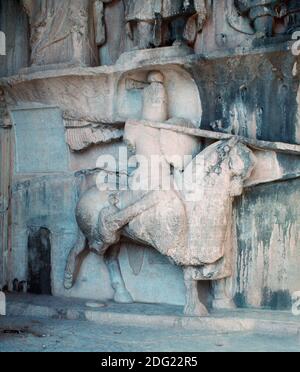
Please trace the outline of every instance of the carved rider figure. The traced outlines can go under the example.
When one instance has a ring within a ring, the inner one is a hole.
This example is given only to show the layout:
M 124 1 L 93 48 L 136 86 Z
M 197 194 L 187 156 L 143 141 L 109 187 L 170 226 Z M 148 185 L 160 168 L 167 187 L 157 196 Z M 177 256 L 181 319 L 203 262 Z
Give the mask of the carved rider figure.
M 161 196 L 157 195 L 162 193 L 162 181 L 170 181 L 170 165 L 161 157 L 160 140 L 160 130 L 146 126 L 140 121 L 127 123 L 125 127 L 124 141 L 134 153 L 139 166 L 131 175 L 128 180 L 129 192 L 125 193 L 121 192 L 119 196 L 114 199 L 116 205 L 102 211 L 100 218 L 105 223 L 102 223 L 101 237 L 105 242 L 118 241 L 118 231 L 140 213 L 152 207 L 157 203 Z M 168 118 L 168 99 L 166 89 L 164 85 L 164 76 L 159 72 L 153 71 L 148 74 L 147 82 L 144 87 L 143 92 L 143 112 L 142 116 L 144 120 L 150 121 L 165 122 Z M 159 160 L 159 165 L 158 172 L 151 166 L 151 162 L 154 157 Z
M 145 0 L 125 0 L 125 16 L 127 27 L 127 33 L 139 49 L 145 49 L 153 47 L 159 47 L 169 45 L 173 43 L 181 43 L 184 38 L 184 31 L 188 19 L 198 13 L 197 26 L 198 31 L 200 31 L 206 18 L 206 0 L 155 0 L 151 1 Z
M 142 124 L 145 122 L 166 122 L 168 118 L 168 98 L 163 74 L 157 71 L 153 71 L 148 74 L 148 85 L 144 88 L 143 95 L 143 121 L 130 121 L 126 123 L 124 136 L 124 140 L 130 148 L 134 150 L 139 166 L 132 174 L 128 182 L 130 191 L 127 193 L 121 192 L 119 197 L 115 198 L 115 206 L 102 211 L 102 216 L 104 223 L 100 224 L 102 228 L 101 235 L 104 242 L 117 240 L 118 231 L 135 217 L 143 212 L 147 209 L 154 207 L 159 201 L 168 197 L 173 193 L 173 200 L 177 198 L 180 205 L 181 201 L 176 192 L 175 180 L 173 176 L 185 168 L 187 155 L 195 155 L 199 149 L 199 145 L 196 138 L 184 134 L 172 133 Z M 174 118 L 167 121 L 171 124 L 176 125 L 180 125 L 183 120 Z M 175 153 L 173 146 L 178 143 Z M 186 217 L 182 215 L 182 220 Z M 119 212 L 115 209 L 118 208 Z
M 273 30 L 275 17 L 279 16 L 278 8 L 282 0 L 234 0 L 236 7 L 241 14 L 249 18 L 250 22 L 258 36 L 264 37 L 268 37 L 273 36 Z

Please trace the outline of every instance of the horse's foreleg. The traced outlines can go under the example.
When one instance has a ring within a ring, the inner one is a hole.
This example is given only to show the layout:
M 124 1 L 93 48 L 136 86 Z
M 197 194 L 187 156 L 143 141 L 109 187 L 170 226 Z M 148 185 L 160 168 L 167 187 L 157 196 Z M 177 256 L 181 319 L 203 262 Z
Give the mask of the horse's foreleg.
M 216 280 L 212 282 L 213 284 L 213 293 L 214 297 L 213 302 L 213 308 L 216 309 L 226 309 L 231 310 L 236 308 L 232 299 L 228 294 L 226 286 L 226 279 L 222 279 L 220 280 Z
M 120 267 L 118 258 L 120 250 L 120 246 L 121 245 L 117 244 L 108 249 L 104 257 L 107 266 L 109 271 L 112 287 L 115 292 L 114 298 L 115 302 L 120 303 L 132 303 L 134 302 L 132 297 L 128 291 L 125 285 L 122 275 Z
M 76 267 L 76 260 L 79 254 L 85 249 L 86 245 L 86 239 L 82 232 L 80 231 L 79 231 L 76 243 L 75 245 L 70 252 L 67 261 L 64 277 L 64 285 L 65 289 L 70 289 L 73 287 L 74 281 L 74 274 Z
M 209 315 L 208 311 L 205 305 L 200 301 L 198 291 L 198 282 L 193 274 L 194 268 L 184 268 L 184 278 L 186 289 L 186 306 L 185 304 L 184 314 L 188 316 L 199 317 L 203 317 Z

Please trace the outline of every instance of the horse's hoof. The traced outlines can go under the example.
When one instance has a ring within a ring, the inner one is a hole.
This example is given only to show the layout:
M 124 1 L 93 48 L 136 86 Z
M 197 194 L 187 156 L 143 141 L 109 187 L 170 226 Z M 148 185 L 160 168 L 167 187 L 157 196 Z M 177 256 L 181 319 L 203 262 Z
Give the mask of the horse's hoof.
M 132 297 L 128 291 L 123 291 L 121 292 L 116 292 L 114 297 L 114 301 L 117 303 L 125 304 L 129 304 L 134 303 L 134 301 Z
M 70 290 L 73 286 L 73 275 L 65 273 L 67 274 L 65 274 L 64 283 L 64 287 L 66 290 Z
M 190 317 L 205 317 L 209 316 L 209 313 L 206 307 L 202 304 L 199 304 L 195 305 L 186 305 L 184 311 L 184 315 Z

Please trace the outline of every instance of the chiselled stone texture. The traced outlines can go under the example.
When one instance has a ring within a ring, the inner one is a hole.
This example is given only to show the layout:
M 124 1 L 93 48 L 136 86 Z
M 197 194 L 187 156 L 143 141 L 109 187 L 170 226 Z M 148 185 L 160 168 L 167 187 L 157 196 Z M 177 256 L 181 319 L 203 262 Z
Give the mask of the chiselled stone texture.
M 15 128 L 17 149 L 16 152 L 16 160 L 15 169 L 17 173 L 40 173 L 68 171 L 68 159 L 67 148 L 64 139 L 64 129 L 60 110 L 56 108 L 48 108 L 42 108 L 14 110 L 12 113 Z M 45 138 L 41 142 L 40 138 Z
M 89 23 L 90 19 L 89 14 L 90 0 L 22 0 L 24 8 L 29 18 L 30 31 L 31 65 L 48 65 L 60 63 L 93 65 L 93 44 L 92 39 L 89 34 Z
M 110 194 L 101 192 L 95 187 L 87 191 L 81 198 L 77 206 L 76 217 L 80 232 L 76 243 L 69 255 L 65 273 L 65 288 L 73 288 L 75 277 L 75 265 L 77 257 L 84 251 L 87 242 L 89 249 L 107 257 L 106 260 L 115 292 L 115 301 L 120 302 L 132 302 L 132 298 L 126 287 L 120 268 L 116 260 L 119 248 L 113 248 L 110 254 L 111 247 L 116 247 L 124 236 L 151 246 L 183 268 L 185 284 L 187 289 L 185 313 L 189 315 L 207 315 L 207 309 L 198 299 L 196 285 L 198 280 L 214 280 L 215 306 L 228 307 L 230 303 L 225 294 L 225 284 L 222 280 L 232 276 L 233 253 L 233 201 L 235 196 L 240 196 L 247 181 L 254 175 L 253 184 L 270 181 L 261 169 L 273 168 L 276 173 L 279 164 L 272 162 L 273 151 L 286 151 L 286 145 L 257 141 L 253 141 L 230 135 L 200 151 L 199 144 L 191 139 L 191 135 L 207 138 L 214 138 L 212 132 L 198 130 L 183 120 L 173 118 L 169 121 L 169 99 L 166 88 L 164 75 L 158 71 L 150 71 L 144 84 L 135 81 L 135 86 L 143 91 L 143 121 L 127 121 L 124 134 L 125 143 L 134 151 L 136 156 L 150 161 L 152 156 L 158 156 L 160 160 L 160 174 L 153 174 L 151 169 L 146 170 L 140 165 L 128 179 L 129 190 Z M 177 156 L 175 163 L 172 159 L 172 148 L 177 142 L 182 144 L 173 154 Z M 271 152 L 269 158 L 260 157 L 258 149 Z M 286 172 L 278 170 L 277 176 L 271 180 L 282 179 Z M 181 178 L 185 181 L 183 189 L 177 189 L 174 184 L 178 186 Z M 293 154 L 299 154 L 299 147 L 290 145 Z M 167 180 L 171 187 L 168 191 L 161 187 Z M 169 125 L 156 126 L 155 122 L 165 122 L 168 120 Z M 186 155 L 194 156 L 194 160 L 184 161 Z M 257 151 L 257 157 L 250 149 L 251 145 Z M 140 181 L 140 188 L 136 187 L 136 180 Z M 181 131 L 171 127 L 179 125 Z M 165 130 L 173 132 L 169 137 Z M 214 201 L 210 200 L 210 195 L 214 195 Z
M 101 261 L 91 256 L 84 262 L 78 282 L 73 291 L 65 291 L 63 287 L 63 276 L 65 263 L 69 250 L 76 240 L 77 228 L 74 212 L 82 180 L 81 176 L 55 174 L 55 175 L 32 178 L 28 177 L 19 177 L 14 183 L 12 193 L 12 207 L 13 211 L 12 232 L 12 243 L 14 247 L 10 258 L 12 263 L 9 272 L 13 279 L 17 278 L 19 282 L 27 280 L 28 241 L 30 229 L 34 229 L 42 227 L 48 229 L 51 235 L 51 262 L 52 294 L 56 296 L 76 296 L 79 292 L 81 297 L 89 299 L 93 298 L 101 300 L 106 300 L 112 297 L 111 290 L 105 267 Z M 97 279 L 100 274 L 102 285 L 98 285 Z
M 22 10 L 21 2 L 14 1 L 0 0 L 0 31 L 5 32 L 6 44 L 6 56 L 0 55 L 0 77 L 4 76 L 15 75 L 22 67 L 27 67 L 29 55 L 29 51 L 27 47 L 28 41 L 28 36 L 29 28 L 26 15 Z
M 117 125 L 113 125 L 105 124 L 94 122 L 87 120 L 75 120 L 65 115 L 64 120 L 66 131 L 66 141 L 72 151 L 80 151 L 86 149 L 92 145 L 103 144 L 122 139 L 124 133 L 122 124 Z
M 300 210 L 297 201 L 299 197 L 299 180 L 295 180 L 271 185 L 263 185 L 256 188 L 247 190 L 244 196 L 237 200 L 237 220 L 238 256 L 236 274 L 235 300 L 239 307 L 267 307 L 284 310 L 290 309 L 292 302 L 292 295 L 299 290 L 299 220 Z
M 266 36 L 268 37 L 273 35 L 274 26 L 276 16 L 278 18 L 282 15 L 280 11 L 280 6 L 284 2 L 280 0 L 258 0 L 254 1 L 244 0 L 236 0 L 235 2 L 236 6 L 240 13 L 249 17 L 250 22 L 253 27 L 254 31 L 259 34 L 260 37 Z
M 12 174 L 11 165 L 12 161 L 11 157 L 12 153 L 12 125 L 5 97 L 4 91 L 0 87 L 0 164 L 1 168 L 0 177 L 0 290 L 6 285 L 8 278 L 8 267 L 10 243 L 10 234 L 9 227 L 11 216 L 11 203 L 10 199 L 11 183 L 11 172 Z
M 181 42 L 185 40 L 193 44 L 196 38 L 197 31 L 201 31 L 204 21 L 206 20 L 207 10 L 204 0 L 194 0 L 190 1 L 178 0 L 156 0 L 151 2 L 143 0 L 127 0 L 125 3 L 125 18 L 128 35 L 140 49 L 150 48 L 152 46 L 159 47 Z M 166 32 L 166 27 L 169 27 L 169 33 Z M 191 16 L 194 20 L 188 20 Z
M 0 291 L 0 316 L 5 316 L 6 314 L 6 297 L 4 293 Z

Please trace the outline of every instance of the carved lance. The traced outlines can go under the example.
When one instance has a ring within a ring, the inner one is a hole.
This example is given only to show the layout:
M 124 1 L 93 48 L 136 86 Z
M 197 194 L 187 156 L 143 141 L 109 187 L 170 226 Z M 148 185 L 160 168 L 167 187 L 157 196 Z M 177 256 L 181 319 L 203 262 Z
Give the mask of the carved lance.
M 228 140 L 234 137 L 239 141 L 252 148 L 260 150 L 272 151 L 277 152 L 281 152 L 289 154 L 300 155 L 300 145 L 280 142 L 273 142 L 254 139 L 227 133 L 215 132 L 201 129 L 182 126 L 175 126 L 171 124 L 165 123 L 142 121 L 143 125 L 152 127 L 154 128 L 168 130 L 189 135 L 192 136 L 216 140 Z

